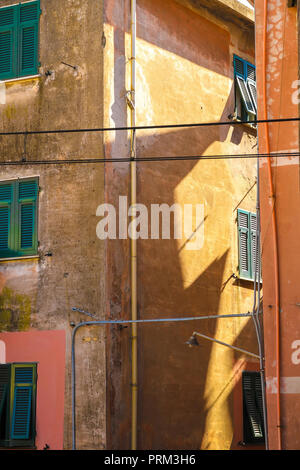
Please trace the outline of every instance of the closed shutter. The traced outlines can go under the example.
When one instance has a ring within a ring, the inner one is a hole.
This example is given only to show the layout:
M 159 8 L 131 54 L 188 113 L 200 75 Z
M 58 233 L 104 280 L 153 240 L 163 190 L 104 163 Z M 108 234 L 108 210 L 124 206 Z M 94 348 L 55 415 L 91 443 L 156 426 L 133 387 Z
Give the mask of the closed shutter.
M 19 76 L 33 75 L 37 73 L 38 69 L 38 42 L 39 20 L 40 10 L 39 1 L 31 3 L 20 5 L 19 16 L 20 25 L 19 34 L 19 49 L 20 53 L 19 62 Z
M 251 213 L 250 216 L 251 238 L 251 257 L 252 265 L 251 267 L 253 279 L 256 271 L 256 281 L 260 280 L 260 276 L 258 272 L 258 267 L 259 269 L 258 263 L 260 256 L 260 248 L 258 248 L 258 258 L 256 253 L 257 247 L 257 219 L 256 214 Z
M 17 74 L 17 8 L 15 7 L 3 8 L 0 9 L 0 80 L 9 79 L 15 77 Z
M 239 265 L 240 277 L 251 279 L 251 250 L 250 240 L 249 217 L 249 213 L 245 211 L 238 209 L 238 223 L 239 245 Z
M 27 440 L 31 438 L 32 430 L 33 395 L 35 379 L 35 367 L 30 365 L 26 366 L 22 366 L 14 365 L 14 395 L 12 419 L 12 423 L 11 438 L 15 440 Z
M 234 57 L 234 72 L 235 76 L 237 75 L 242 77 L 243 79 L 245 76 L 245 65 L 243 60 L 237 57 Z
M 12 245 L 12 241 L 11 224 L 12 211 L 13 191 L 13 184 L 8 183 L 4 184 L 0 184 L 0 257 L 6 257 L 10 256 L 11 252 Z
M 25 181 L 19 183 L 18 199 L 19 203 L 19 227 L 18 250 L 21 255 L 32 254 L 36 251 L 37 247 L 37 200 L 38 186 L 36 180 L 31 180 Z
M 12 430 L 12 439 L 29 439 L 30 435 L 30 417 L 31 413 L 32 391 L 32 387 L 28 386 L 16 386 L 14 396 L 14 406 Z
M 260 442 L 264 440 L 263 412 L 262 411 L 262 393 L 260 375 L 258 372 L 248 372 L 244 371 L 242 378 L 243 389 L 244 419 L 244 442 Z

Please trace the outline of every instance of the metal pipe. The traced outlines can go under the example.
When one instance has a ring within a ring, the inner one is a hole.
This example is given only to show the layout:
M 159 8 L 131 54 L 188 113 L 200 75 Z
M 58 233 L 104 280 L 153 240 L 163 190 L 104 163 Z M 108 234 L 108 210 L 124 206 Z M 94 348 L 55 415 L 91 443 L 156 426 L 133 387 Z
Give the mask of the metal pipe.
M 75 357 L 75 339 L 76 333 L 78 329 L 84 326 L 102 325 L 109 324 L 121 324 L 144 323 L 167 322 L 189 321 L 200 320 L 223 318 L 230 317 L 240 317 L 251 316 L 251 313 L 241 313 L 243 314 L 214 315 L 195 317 L 167 318 L 154 319 L 136 320 L 100 320 L 81 322 L 75 326 L 72 333 L 71 348 L 71 367 L 72 409 L 72 450 L 76 450 L 76 380 Z M 74 311 L 84 312 L 85 314 L 90 313 L 76 308 L 72 308 L 73 312 Z
M 137 320 L 137 241 L 134 236 L 131 236 L 131 318 L 134 323 L 132 325 L 132 343 L 131 348 L 132 352 L 131 365 L 131 388 L 132 392 L 131 409 L 131 450 L 137 450 L 137 419 L 138 397 L 138 356 L 137 343 L 138 337 L 137 324 L 133 321 Z M 131 140 L 130 144 L 131 168 L 131 206 L 135 207 L 136 204 L 137 186 L 136 151 L 136 130 L 134 129 L 136 124 L 136 111 L 135 113 L 136 101 L 135 97 L 136 89 L 136 0 L 131 0 L 131 91 L 131 104 L 130 108 L 131 122 Z
M 233 346 L 229 344 L 210 337 L 198 332 L 193 332 L 193 335 L 196 335 L 213 342 L 215 342 L 222 345 L 238 351 L 256 358 L 259 358 L 260 356 L 256 354 L 240 348 Z
M 268 428 L 267 419 L 266 391 L 265 380 L 264 354 L 263 349 L 263 341 L 261 327 L 259 319 L 260 303 L 260 281 L 261 263 L 260 240 L 260 188 L 259 165 L 259 157 L 257 160 L 257 195 L 256 218 L 257 225 L 256 230 L 256 249 L 257 271 L 255 268 L 255 285 L 257 276 L 259 276 L 257 286 L 257 307 L 255 312 L 255 304 L 254 302 L 253 315 L 253 320 L 256 327 L 257 341 L 258 341 L 260 361 L 260 374 L 262 393 L 263 417 L 264 424 L 265 444 L 266 450 L 269 450 Z

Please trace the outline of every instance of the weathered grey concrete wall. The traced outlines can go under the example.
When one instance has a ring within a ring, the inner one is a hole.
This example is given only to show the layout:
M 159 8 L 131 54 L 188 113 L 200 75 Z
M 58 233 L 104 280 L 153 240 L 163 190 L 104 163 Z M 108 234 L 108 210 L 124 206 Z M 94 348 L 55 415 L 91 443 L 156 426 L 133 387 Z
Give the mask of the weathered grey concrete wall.
M 76 306 L 97 314 L 98 318 L 104 318 L 104 274 L 105 256 L 104 245 L 96 236 L 96 208 L 104 200 L 104 174 L 102 165 L 81 163 L 56 165 L 42 164 L 36 165 L 0 166 L 0 180 L 20 178 L 27 176 L 39 176 L 39 218 L 38 225 L 39 255 L 36 259 L 28 260 L 0 261 L 1 294 L 0 299 L 0 326 L 3 331 L 23 331 L 29 329 L 65 329 L 67 341 L 65 412 L 65 447 L 69 448 L 71 444 L 71 422 L 70 343 L 72 328 L 69 323 L 90 320 L 86 316 L 71 312 L 71 307 Z M 102 28 L 103 6 L 101 0 L 41 0 L 40 35 L 39 59 L 41 64 L 38 78 L 10 81 L 5 84 L 5 104 L 0 105 L 0 131 L 28 130 L 71 129 L 101 127 L 103 120 L 103 59 Z M 77 448 L 100 449 L 106 446 L 105 377 L 105 329 L 98 327 L 79 329 L 76 342 L 77 386 Z M 23 137 L 1 137 L 0 142 L 0 161 L 20 161 L 26 150 L 26 160 L 84 159 L 103 156 L 103 137 L 100 133 L 27 136 L 26 143 Z M 0 0 L 0 7 L 14 4 L 15 0 Z M 77 66 L 76 70 L 61 63 Z

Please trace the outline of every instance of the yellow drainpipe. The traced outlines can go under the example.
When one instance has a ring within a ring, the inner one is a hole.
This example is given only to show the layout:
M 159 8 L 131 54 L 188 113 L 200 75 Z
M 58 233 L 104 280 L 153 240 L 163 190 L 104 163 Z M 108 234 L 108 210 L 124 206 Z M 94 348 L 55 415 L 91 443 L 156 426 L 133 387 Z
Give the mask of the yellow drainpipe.
M 132 323 L 132 364 L 131 379 L 132 401 L 131 428 L 131 450 L 137 450 L 137 405 L 138 397 L 137 374 L 137 323 Z M 131 120 L 131 128 L 136 125 L 135 103 L 136 79 L 136 0 L 131 0 L 131 88 L 130 92 L 131 96 L 131 104 L 130 108 Z M 137 320 L 137 240 L 131 236 L 131 320 Z M 131 205 L 133 208 L 136 204 L 137 182 L 136 161 L 131 161 Z M 136 134 L 135 130 L 131 130 L 130 143 L 130 148 L 131 158 L 136 158 Z

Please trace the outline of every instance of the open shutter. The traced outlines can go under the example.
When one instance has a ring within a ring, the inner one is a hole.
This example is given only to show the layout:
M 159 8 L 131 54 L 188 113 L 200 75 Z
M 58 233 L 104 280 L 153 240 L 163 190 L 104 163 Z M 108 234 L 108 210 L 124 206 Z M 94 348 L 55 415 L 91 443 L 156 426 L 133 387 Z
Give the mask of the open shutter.
M 38 73 L 38 41 L 40 6 L 39 2 L 31 2 L 19 6 L 19 25 L 20 23 L 19 32 L 19 76 L 33 75 Z
M 17 6 L 5 8 L 0 8 L 0 80 L 9 79 L 15 77 L 17 73 Z
M 256 114 L 256 109 L 255 109 L 247 87 L 246 82 L 242 77 L 238 76 L 237 75 L 236 80 L 240 94 L 244 104 L 246 111 L 254 115 Z
M 37 249 L 37 199 L 38 187 L 37 180 L 31 180 L 19 182 L 18 192 L 19 210 L 19 227 L 18 250 L 21 255 L 26 255 L 35 254 Z
M 36 374 L 34 365 L 14 365 L 14 395 L 12 419 L 11 439 L 16 440 L 27 440 L 32 437 L 33 409 L 34 404 L 33 399 L 35 388 Z
M 249 442 L 264 441 L 264 436 L 263 418 L 262 409 L 262 393 L 260 375 L 258 372 L 243 372 L 243 376 L 242 380 L 243 388 L 244 417 L 244 441 Z
M 255 66 L 252 65 L 248 63 L 246 65 L 247 67 L 245 80 L 247 80 L 249 79 L 255 82 L 256 80 L 256 70 Z
M 12 229 L 12 213 L 13 191 L 13 183 L 6 183 L 4 184 L 0 184 L 0 257 L 8 257 L 12 255 L 12 247 L 13 243 L 12 236 L 13 238 Z
M 247 85 L 249 93 L 256 111 L 257 111 L 257 95 L 256 82 L 250 79 L 247 79 Z
M 9 395 L 10 385 L 10 365 L 6 364 L 0 364 L 0 441 L 6 440 L 8 430 L 7 415 Z
M 7 398 L 7 393 L 9 385 L 10 375 L 10 369 L 8 365 L 6 364 L 0 364 L 0 420 L 4 411 L 6 398 Z
M 249 217 L 249 213 L 245 211 L 238 209 L 238 224 L 239 246 L 239 265 L 240 277 L 250 279 L 251 277 L 251 261 L 250 240 Z

